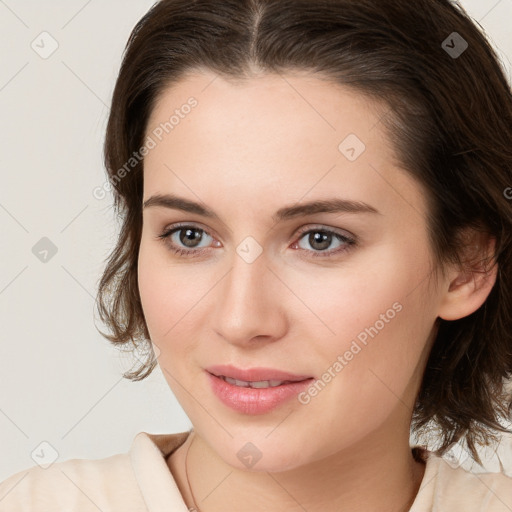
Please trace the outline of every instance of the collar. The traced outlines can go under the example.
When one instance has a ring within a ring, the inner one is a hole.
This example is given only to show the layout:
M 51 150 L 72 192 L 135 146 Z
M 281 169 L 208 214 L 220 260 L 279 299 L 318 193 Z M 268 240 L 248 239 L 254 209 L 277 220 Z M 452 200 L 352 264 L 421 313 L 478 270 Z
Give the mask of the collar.
M 166 462 L 166 457 L 184 443 L 191 431 L 173 434 L 151 434 L 144 432 L 139 432 L 135 437 L 129 452 L 130 460 L 142 495 L 147 507 L 148 512 L 167 512 L 171 509 L 177 512 L 189 512 L 187 507 Z
M 180 492 L 166 462 L 166 458 L 180 446 L 184 443 L 192 431 L 192 429 L 186 432 L 171 434 L 152 434 L 145 432 L 139 432 L 134 439 L 129 453 L 132 466 L 143 497 L 149 512 L 168 512 L 170 506 L 177 512 L 189 512 Z M 418 457 L 426 463 L 425 472 L 417 494 L 409 512 L 426 512 L 430 510 L 434 499 L 440 462 L 441 460 L 423 447 L 415 446 L 413 450 L 413 456 Z

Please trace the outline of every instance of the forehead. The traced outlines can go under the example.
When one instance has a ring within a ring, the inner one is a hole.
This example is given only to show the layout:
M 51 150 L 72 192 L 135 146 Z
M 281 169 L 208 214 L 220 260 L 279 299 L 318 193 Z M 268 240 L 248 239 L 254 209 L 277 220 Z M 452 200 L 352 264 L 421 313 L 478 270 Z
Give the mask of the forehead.
M 245 80 L 231 81 L 210 71 L 192 73 L 162 92 L 153 110 L 147 126 L 146 135 L 154 140 L 155 146 L 144 159 L 144 177 L 145 195 L 179 190 L 189 195 L 193 192 L 206 202 L 217 192 L 229 194 L 248 205 L 259 198 L 269 202 L 269 190 L 276 197 L 276 203 L 298 201 L 306 195 L 322 198 L 338 193 L 349 199 L 377 201 L 383 209 L 395 207 L 398 199 L 419 211 L 425 210 L 422 194 L 418 194 L 418 184 L 404 171 L 400 169 L 380 119 L 390 108 L 386 105 L 374 101 L 352 89 L 322 79 L 310 73 L 267 74 Z
M 203 128 L 203 132 L 211 136 L 216 132 L 229 133 L 242 135 L 257 134 L 260 141 L 275 142 L 274 135 L 278 134 L 289 139 L 306 137 L 311 140 L 325 140 L 326 144 L 336 143 L 344 131 L 357 134 L 362 138 L 378 124 L 380 118 L 388 109 L 387 105 L 363 95 L 354 89 L 343 86 L 306 71 L 294 71 L 287 74 L 268 73 L 245 79 L 226 78 L 210 71 L 190 71 L 176 83 L 160 92 L 148 123 L 148 131 L 169 120 L 173 113 L 179 114 L 193 97 L 197 103 L 190 115 L 180 116 L 180 125 L 187 125 L 186 118 L 196 118 L 195 129 Z

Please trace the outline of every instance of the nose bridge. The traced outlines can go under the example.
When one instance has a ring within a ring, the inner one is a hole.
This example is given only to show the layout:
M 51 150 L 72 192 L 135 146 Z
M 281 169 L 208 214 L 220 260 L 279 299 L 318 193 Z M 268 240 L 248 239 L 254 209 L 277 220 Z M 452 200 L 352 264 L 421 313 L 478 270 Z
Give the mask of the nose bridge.
M 258 307 L 258 295 L 265 292 L 264 284 L 267 279 L 267 275 L 270 271 L 267 267 L 267 259 L 262 253 L 255 258 L 249 257 L 251 249 L 246 253 L 243 253 L 244 247 L 242 244 L 237 249 L 237 254 L 233 254 L 232 266 L 227 278 L 223 293 L 223 303 L 233 311 L 242 311 L 247 308 L 254 309 Z
M 271 271 L 267 268 L 268 260 L 262 250 L 250 241 L 247 244 L 243 242 L 237 247 L 236 254 L 233 254 L 232 265 L 221 289 L 217 311 L 216 324 L 216 330 L 231 342 L 238 342 L 248 341 L 256 335 L 274 335 L 279 327 L 279 308 L 277 304 L 275 287 L 271 285 L 269 279 L 275 279 Z

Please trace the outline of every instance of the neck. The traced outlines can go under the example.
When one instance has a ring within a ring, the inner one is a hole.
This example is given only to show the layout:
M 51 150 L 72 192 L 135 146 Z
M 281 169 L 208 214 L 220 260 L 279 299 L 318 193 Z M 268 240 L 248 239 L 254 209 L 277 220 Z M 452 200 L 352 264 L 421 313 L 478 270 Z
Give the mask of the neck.
M 425 464 L 414 461 L 407 437 L 403 443 L 361 441 L 359 445 L 301 467 L 281 472 L 247 471 L 234 468 L 223 461 L 199 435 L 192 433 L 183 445 L 168 458 L 168 465 L 190 510 L 195 508 L 199 512 L 210 512 L 225 511 L 227 504 L 238 511 L 257 512 L 272 509 L 286 510 L 293 512 L 316 512 L 330 510 L 358 512 L 374 510 L 381 512 L 408 512 L 415 498 L 424 474 Z M 185 471 L 185 459 L 188 452 L 188 473 L 193 496 L 190 492 Z

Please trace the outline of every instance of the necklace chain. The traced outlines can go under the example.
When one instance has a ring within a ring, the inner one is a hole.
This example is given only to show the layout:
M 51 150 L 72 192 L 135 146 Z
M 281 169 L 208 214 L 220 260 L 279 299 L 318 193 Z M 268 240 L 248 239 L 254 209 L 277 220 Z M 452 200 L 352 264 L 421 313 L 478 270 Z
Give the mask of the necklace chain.
M 188 446 L 187 451 L 185 457 L 185 474 L 189 491 L 192 499 L 193 508 L 191 508 L 187 509 L 191 512 L 200 512 L 199 508 L 197 507 L 195 499 L 190 483 L 189 479 L 187 466 L 189 450 L 192 443 L 191 441 Z

